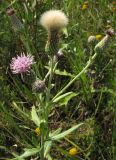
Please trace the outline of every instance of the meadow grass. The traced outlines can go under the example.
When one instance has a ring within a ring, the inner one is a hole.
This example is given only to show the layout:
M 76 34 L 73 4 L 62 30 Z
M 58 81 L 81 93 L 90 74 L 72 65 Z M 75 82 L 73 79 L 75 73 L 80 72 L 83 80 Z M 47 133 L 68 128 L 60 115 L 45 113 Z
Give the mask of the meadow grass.
M 98 38 L 92 46 L 87 42 L 90 35 L 100 35 L 104 37 L 108 28 L 115 28 L 115 12 L 116 4 L 108 0 L 90 1 L 62 0 L 63 1 L 54 0 L 33 0 L 21 1 L 17 0 L 11 1 L 0 1 L 0 75 L 0 125 L 1 129 L 0 136 L 0 159 L 31 160 L 41 159 L 56 160 L 60 159 L 63 160 L 116 160 L 116 128 L 116 116 L 115 101 L 116 95 L 115 91 L 116 87 L 115 74 L 115 50 L 114 37 L 111 37 L 109 44 L 100 54 L 99 52 L 93 61 L 92 57 L 95 53 L 94 46 L 102 40 Z M 47 40 L 47 32 L 40 24 L 40 16 L 46 11 L 52 9 L 61 10 L 67 15 L 69 22 L 61 35 L 60 33 L 59 48 L 63 53 L 63 55 L 58 57 L 58 62 L 54 62 L 54 57 L 50 54 L 54 50 L 45 47 Z M 16 57 L 16 55 L 20 55 L 22 52 L 32 54 L 36 63 L 33 64 L 30 74 L 20 75 L 14 75 L 10 69 L 10 65 L 12 57 Z M 34 83 L 38 79 L 45 82 L 45 90 L 41 93 L 33 91 L 32 87 Z M 12 23 L 12 18 L 6 12 L 9 6 L 15 9 L 15 14 L 18 19 L 18 26 L 16 23 Z M 83 69 L 87 64 L 88 66 L 83 72 Z M 22 25 L 19 25 L 20 21 Z M 80 74 L 82 70 L 83 74 Z

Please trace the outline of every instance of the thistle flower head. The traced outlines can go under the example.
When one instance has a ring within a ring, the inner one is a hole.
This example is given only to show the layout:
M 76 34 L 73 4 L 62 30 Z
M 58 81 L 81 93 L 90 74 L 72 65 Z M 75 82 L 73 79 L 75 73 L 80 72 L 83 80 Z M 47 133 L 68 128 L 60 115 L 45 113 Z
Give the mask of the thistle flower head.
M 68 23 L 68 19 L 67 17 L 62 11 L 58 10 L 48 10 L 50 11 L 45 11 L 47 12 L 43 13 L 40 19 L 40 23 L 43 27 L 49 31 L 50 30 L 59 30 L 65 27 Z
M 64 55 L 61 49 L 54 55 L 54 61 L 56 62 L 63 58 L 64 56 Z
M 115 29 L 110 28 L 106 31 L 107 32 L 105 33 L 111 37 L 115 36 L 116 34 L 114 30 Z
M 13 57 L 10 65 L 10 69 L 11 69 L 13 74 L 20 74 L 25 73 L 30 71 L 32 63 L 33 64 L 34 63 L 33 56 L 29 55 L 26 56 L 25 54 L 21 54 L 21 56 L 18 56 L 14 58 Z
M 44 91 L 46 86 L 45 87 L 45 82 L 38 79 L 38 80 L 35 81 L 32 85 L 32 90 L 40 93 Z

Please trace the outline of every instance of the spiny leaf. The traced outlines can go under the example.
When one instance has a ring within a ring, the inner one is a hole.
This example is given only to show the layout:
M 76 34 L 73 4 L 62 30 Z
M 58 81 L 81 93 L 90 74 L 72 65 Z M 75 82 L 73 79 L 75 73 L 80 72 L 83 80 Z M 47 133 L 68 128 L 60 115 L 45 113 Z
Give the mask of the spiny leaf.
M 72 78 L 76 77 L 74 75 L 70 73 L 65 70 L 62 71 L 58 69 L 57 68 L 54 72 L 55 74 L 63 76 L 68 76 Z M 49 67 L 47 66 L 44 67 L 49 70 Z

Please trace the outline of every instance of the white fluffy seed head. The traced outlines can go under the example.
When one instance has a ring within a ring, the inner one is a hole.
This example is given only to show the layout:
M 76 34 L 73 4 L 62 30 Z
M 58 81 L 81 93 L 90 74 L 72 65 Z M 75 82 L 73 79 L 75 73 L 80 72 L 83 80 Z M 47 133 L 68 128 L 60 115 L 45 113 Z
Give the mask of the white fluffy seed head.
M 67 17 L 62 11 L 58 10 L 48 10 L 50 11 L 45 11 L 47 12 L 43 13 L 40 19 L 40 23 L 43 27 L 49 31 L 50 30 L 59 30 L 65 27 L 68 23 L 68 19 Z

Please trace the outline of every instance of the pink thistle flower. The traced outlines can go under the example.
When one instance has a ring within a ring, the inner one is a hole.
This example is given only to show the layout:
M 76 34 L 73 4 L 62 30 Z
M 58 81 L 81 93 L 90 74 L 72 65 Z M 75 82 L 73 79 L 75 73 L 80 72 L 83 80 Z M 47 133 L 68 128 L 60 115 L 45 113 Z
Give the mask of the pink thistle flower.
M 31 70 L 31 65 L 34 63 L 33 56 L 29 55 L 21 54 L 21 56 L 17 56 L 16 58 L 12 58 L 11 64 L 10 65 L 10 69 L 11 69 L 13 74 L 20 74 L 24 73 L 29 72 L 30 68 Z

